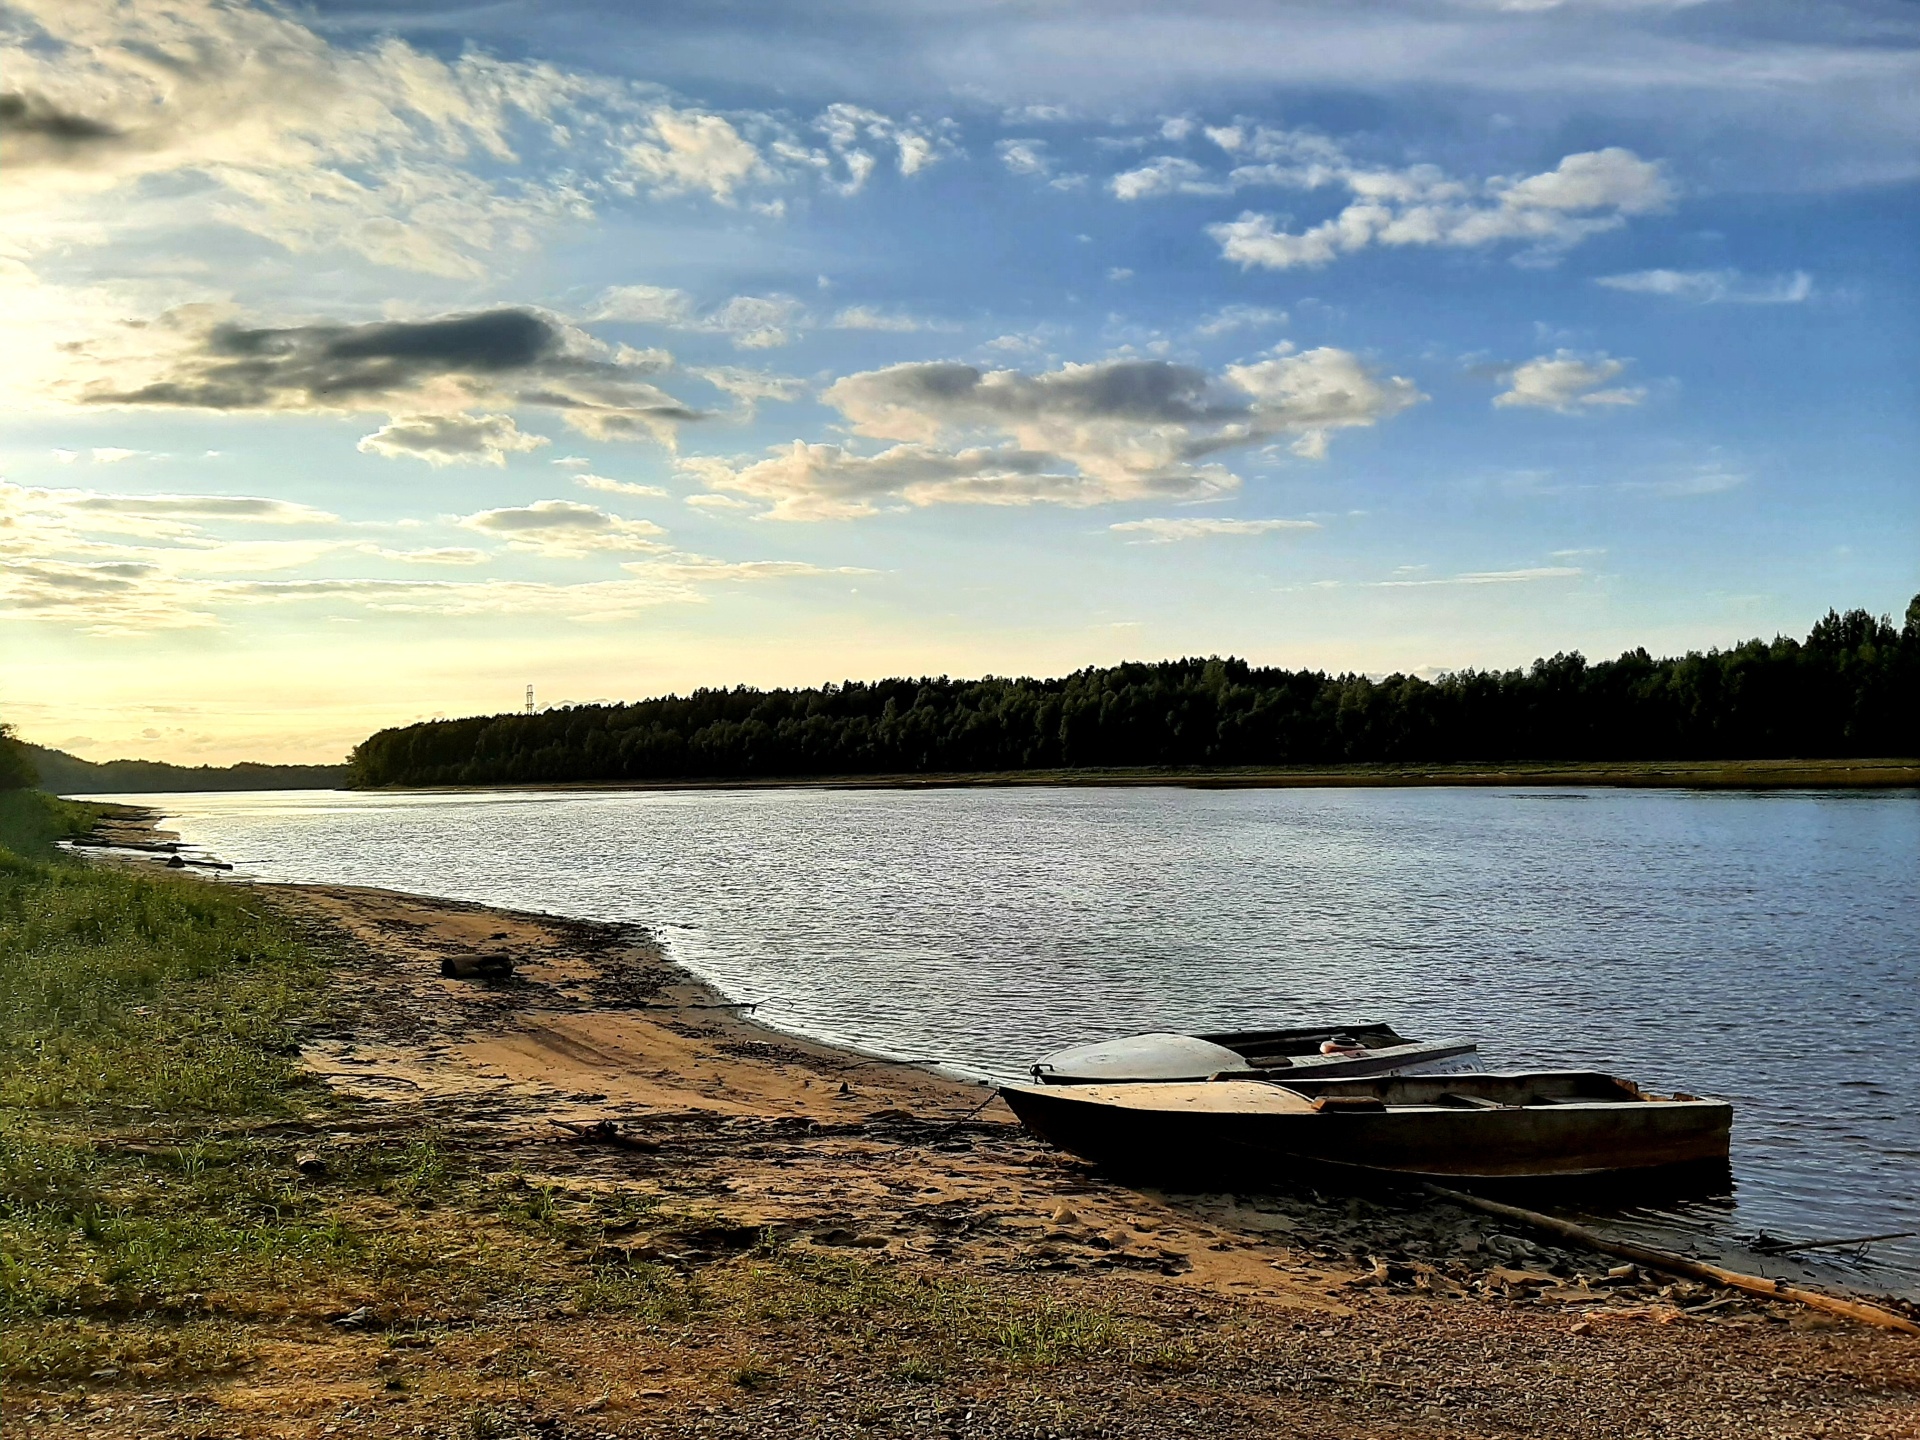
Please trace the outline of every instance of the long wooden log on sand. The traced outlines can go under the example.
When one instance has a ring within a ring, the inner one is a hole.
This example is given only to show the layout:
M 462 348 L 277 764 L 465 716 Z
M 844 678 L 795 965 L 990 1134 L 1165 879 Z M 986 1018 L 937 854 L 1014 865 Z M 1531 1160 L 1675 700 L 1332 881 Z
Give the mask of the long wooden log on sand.
M 1734 1271 L 1660 1249 L 1606 1238 L 1573 1222 L 1428 1183 L 1424 1188 L 1441 1199 L 1547 1232 L 1590 1249 L 1656 1269 L 1714 1283 L 1772 1299 L 1787 1300 L 1887 1330 L 1920 1336 L 1920 1325 L 1892 1311 L 1865 1302 L 1850 1300 L 1792 1286 L 1780 1281 Z

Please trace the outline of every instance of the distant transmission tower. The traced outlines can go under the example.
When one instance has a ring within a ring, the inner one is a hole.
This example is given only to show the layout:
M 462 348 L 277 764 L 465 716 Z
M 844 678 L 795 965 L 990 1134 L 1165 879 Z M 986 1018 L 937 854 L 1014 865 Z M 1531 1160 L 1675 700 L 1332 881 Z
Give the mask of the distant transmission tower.
M 535 692 L 533 684 L 528 684 L 525 693 L 525 713 L 530 715 L 535 713 Z

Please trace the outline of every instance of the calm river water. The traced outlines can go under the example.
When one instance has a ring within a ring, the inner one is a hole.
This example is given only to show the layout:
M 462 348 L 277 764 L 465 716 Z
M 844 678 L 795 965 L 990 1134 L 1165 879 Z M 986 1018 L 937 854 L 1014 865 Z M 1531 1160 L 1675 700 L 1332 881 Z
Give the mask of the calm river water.
M 1047 788 L 912 791 L 792 789 L 737 791 L 200 794 L 126 799 L 160 807 L 183 836 L 264 879 L 358 883 L 654 928 L 675 958 L 782 1028 L 977 1073 L 1012 1075 L 1050 1047 L 1147 1029 L 1235 1028 L 1328 1019 L 1387 1019 L 1416 1037 L 1475 1037 L 1495 1068 L 1589 1066 L 1734 1100 L 1736 1206 L 1679 1217 L 1726 1235 L 1762 1229 L 1806 1238 L 1920 1228 L 1920 794 L 1418 789 L 1238 790 Z M 1920 1282 L 1920 1241 L 1875 1246 L 1875 1271 L 1902 1289 Z

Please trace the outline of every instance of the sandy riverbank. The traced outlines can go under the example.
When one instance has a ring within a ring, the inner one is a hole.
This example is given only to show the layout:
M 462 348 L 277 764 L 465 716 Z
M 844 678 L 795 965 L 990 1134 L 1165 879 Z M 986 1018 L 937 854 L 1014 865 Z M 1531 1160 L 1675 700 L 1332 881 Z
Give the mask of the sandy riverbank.
M 478 1172 L 584 1215 L 622 1213 L 559 1265 L 636 1267 L 715 1298 L 682 1316 L 586 1310 L 530 1285 L 525 1302 L 472 1311 L 420 1292 L 359 1296 L 367 1313 L 355 1327 L 318 1314 L 274 1326 L 261 1364 L 201 1395 L 203 1434 L 1094 1436 L 1920 1436 L 1920 1342 L 1639 1274 L 1610 1274 L 1605 1258 L 1538 1245 L 1467 1211 L 1316 1195 L 1184 1196 L 1121 1187 L 1031 1140 L 985 1089 L 760 1028 L 668 961 L 645 932 L 349 887 L 261 887 L 336 958 L 324 1007 L 301 1038 L 303 1060 L 343 1101 L 336 1117 L 315 1117 L 308 1142 L 323 1167 L 373 1129 L 432 1131 Z M 491 955 L 514 959 L 512 981 L 449 980 L 441 965 Z M 144 1435 L 135 1400 L 114 1415 L 62 1413 L 58 1425 Z M 582 1142 L 568 1128 L 610 1120 L 635 1148 Z M 801 1300 L 769 1300 L 769 1278 L 811 1277 Z M 994 1317 L 978 1337 L 961 1315 Z

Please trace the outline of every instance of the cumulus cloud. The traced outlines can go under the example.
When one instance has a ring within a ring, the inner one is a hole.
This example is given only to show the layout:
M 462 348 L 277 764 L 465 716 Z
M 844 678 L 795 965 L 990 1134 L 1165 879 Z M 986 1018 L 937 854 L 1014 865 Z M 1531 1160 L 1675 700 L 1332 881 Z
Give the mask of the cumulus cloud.
M 484 510 L 458 520 L 463 527 L 504 540 L 512 548 L 528 550 L 551 556 L 576 557 L 599 551 L 658 552 L 667 548 L 660 541 L 667 531 L 650 521 L 629 519 L 574 501 L 547 499 L 523 506 Z
M 1659 163 L 1643 160 L 1629 150 L 1616 147 L 1566 156 L 1553 170 L 1518 179 L 1495 178 L 1475 183 L 1461 182 L 1426 164 L 1401 170 L 1364 170 L 1348 164 L 1267 167 L 1262 173 L 1266 182 L 1313 188 L 1329 183 L 1343 184 L 1353 199 L 1333 217 L 1297 233 L 1283 229 L 1275 216 L 1251 212 L 1207 228 L 1225 258 L 1247 268 L 1314 268 L 1375 245 L 1474 248 L 1501 243 L 1520 243 L 1532 259 L 1546 259 L 1592 235 L 1620 227 L 1628 217 L 1665 209 L 1675 194 Z
M 1161 544 L 1223 536 L 1254 536 L 1282 532 L 1319 530 L 1321 526 L 1316 521 L 1292 519 L 1244 519 L 1209 517 L 1151 518 L 1115 523 L 1108 528 L 1113 532 L 1142 537 L 1132 543 Z
M 655 194 L 669 196 L 701 191 L 722 204 L 732 204 L 737 191 L 751 182 L 772 178 L 758 148 L 742 135 L 731 120 L 717 114 L 660 106 L 647 116 L 645 136 L 628 147 L 627 156 L 636 174 Z
M 555 317 L 530 309 L 506 308 L 418 321 L 250 327 L 211 307 L 185 307 L 134 333 L 133 350 L 117 354 L 81 347 L 77 357 L 99 373 L 77 395 L 82 403 L 99 406 L 358 413 L 384 410 L 404 416 L 362 443 L 372 453 L 434 459 L 484 459 L 544 443 L 541 437 L 522 435 L 506 416 L 464 413 L 473 402 L 554 409 L 575 429 L 601 440 L 646 434 L 670 444 L 678 425 L 704 415 L 658 388 L 650 378 L 672 364 L 667 354 L 608 347 Z
M 838 103 L 829 106 L 815 119 L 813 129 L 825 137 L 828 148 L 842 167 L 836 187 L 844 194 L 854 194 L 864 187 L 878 162 L 875 151 L 892 151 L 895 171 L 905 178 L 915 175 L 957 151 L 950 119 L 927 123 L 914 116 L 903 121 L 854 104 Z M 818 153 L 799 153 L 790 143 L 776 148 L 779 153 L 819 166 Z
M 521 432 L 509 414 L 451 414 L 398 416 L 358 442 L 358 450 L 391 458 L 412 457 L 436 466 L 464 463 L 483 463 L 504 467 L 508 453 L 526 453 L 550 443 L 547 437 Z
M 1541 356 L 1518 365 L 1506 374 L 1508 388 L 1493 398 L 1498 407 L 1543 408 L 1570 415 L 1597 408 L 1637 406 L 1647 393 L 1643 387 L 1604 388 L 1625 370 L 1627 362 L 1600 354 L 1586 358 L 1564 348 L 1549 356 Z
M 1134 169 L 1117 174 L 1110 179 L 1108 188 L 1119 200 L 1130 201 L 1171 194 L 1218 195 L 1233 193 L 1234 184 L 1214 178 L 1199 164 L 1183 157 L 1159 156 Z
M 1736 269 L 1678 271 L 1670 269 L 1653 269 L 1596 278 L 1596 284 L 1618 291 L 1667 297 L 1698 304 L 1728 303 L 1743 304 L 1798 304 L 1813 298 L 1813 278 L 1805 271 L 1767 278 L 1749 278 Z
M 1070 365 L 1036 375 L 1014 370 L 985 371 L 959 362 L 905 364 L 844 377 L 821 397 L 845 417 L 856 436 L 892 443 L 872 454 L 845 444 L 796 441 L 757 460 L 686 459 L 682 468 L 714 490 L 747 496 L 768 505 L 768 517 L 800 520 L 868 515 L 886 506 L 951 503 L 1088 505 L 1156 497 L 1191 499 L 1226 493 L 1239 479 L 1210 456 L 1283 439 L 1300 455 L 1319 456 L 1334 430 L 1374 424 L 1424 399 L 1409 380 L 1378 375 L 1349 352 L 1326 348 L 1229 367 L 1219 375 L 1167 362 L 1129 359 Z
M 1088 176 L 1078 173 L 1064 173 L 1059 170 L 1046 141 L 1028 138 L 1003 140 L 996 145 L 996 154 L 1005 168 L 1013 174 L 1041 181 L 1055 189 L 1074 190 L 1086 184 Z

